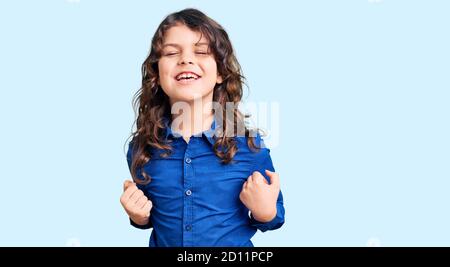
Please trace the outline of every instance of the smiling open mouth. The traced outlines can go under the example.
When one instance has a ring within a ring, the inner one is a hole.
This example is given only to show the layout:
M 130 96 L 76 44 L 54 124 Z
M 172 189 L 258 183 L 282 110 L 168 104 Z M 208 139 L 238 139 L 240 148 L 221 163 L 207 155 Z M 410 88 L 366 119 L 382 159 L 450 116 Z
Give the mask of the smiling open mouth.
M 193 81 L 197 80 L 201 78 L 202 77 L 192 72 L 183 72 L 179 74 L 174 78 L 178 81 L 184 82 L 189 81 Z

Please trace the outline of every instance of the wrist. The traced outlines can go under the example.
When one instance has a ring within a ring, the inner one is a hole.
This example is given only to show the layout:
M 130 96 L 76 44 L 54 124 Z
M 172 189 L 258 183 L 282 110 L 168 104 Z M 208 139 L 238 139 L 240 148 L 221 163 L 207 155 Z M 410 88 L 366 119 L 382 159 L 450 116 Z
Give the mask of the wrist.
M 252 212 L 252 215 L 255 220 L 264 223 L 269 222 L 273 220 L 276 216 L 277 212 L 276 207 L 275 207 L 263 213 L 256 213 Z
M 149 218 L 136 218 L 130 217 L 130 218 L 135 224 L 143 226 L 148 224 L 149 222 Z

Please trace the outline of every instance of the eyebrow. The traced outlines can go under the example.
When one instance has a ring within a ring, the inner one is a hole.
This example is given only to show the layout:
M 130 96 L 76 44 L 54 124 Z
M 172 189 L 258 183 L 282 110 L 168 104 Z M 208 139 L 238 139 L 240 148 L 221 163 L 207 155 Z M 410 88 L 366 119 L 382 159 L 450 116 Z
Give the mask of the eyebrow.
M 163 45 L 162 48 L 164 48 L 168 46 L 171 46 L 179 48 L 181 47 L 181 45 L 174 43 L 167 43 Z M 201 42 L 199 43 L 195 43 L 195 46 L 201 46 L 205 45 L 209 46 L 209 43 L 205 42 Z

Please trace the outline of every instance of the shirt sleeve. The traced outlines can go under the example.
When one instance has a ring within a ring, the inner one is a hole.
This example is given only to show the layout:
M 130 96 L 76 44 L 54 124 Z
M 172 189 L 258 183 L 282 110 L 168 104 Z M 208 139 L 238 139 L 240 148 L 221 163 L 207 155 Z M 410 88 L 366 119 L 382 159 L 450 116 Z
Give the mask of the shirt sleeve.
M 280 228 L 284 224 L 285 220 L 285 212 L 281 190 L 277 199 L 277 213 L 273 220 L 268 222 L 263 223 L 258 221 L 250 214 L 250 222 L 251 226 L 255 227 L 263 232 L 270 230 L 274 230 Z M 275 172 L 272 161 L 270 155 L 270 149 L 266 148 L 262 139 L 258 135 L 256 144 L 262 148 L 258 152 L 255 162 L 254 171 L 260 172 L 266 179 L 270 184 L 270 177 L 266 176 L 265 170 Z
M 131 174 L 131 168 L 132 158 L 134 154 L 133 147 L 133 143 L 132 140 L 129 144 L 127 155 L 127 161 L 130 172 Z M 136 228 L 141 229 L 149 229 L 153 227 L 152 223 L 151 222 L 151 218 L 149 219 L 149 223 L 148 223 L 145 225 L 141 225 L 137 224 L 129 218 L 130 224 Z M 144 192 L 144 196 L 145 195 L 148 197 L 147 191 L 145 190 L 143 185 L 137 184 L 137 187 Z

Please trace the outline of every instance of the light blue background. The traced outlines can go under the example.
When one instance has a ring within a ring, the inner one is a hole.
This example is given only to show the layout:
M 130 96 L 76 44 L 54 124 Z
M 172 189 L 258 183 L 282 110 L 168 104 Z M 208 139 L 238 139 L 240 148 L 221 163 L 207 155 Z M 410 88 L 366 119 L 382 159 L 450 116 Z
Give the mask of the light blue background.
M 286 210 L 286 222 L 282 229 L 268 233 L 258 233 L 253 240 L 256 246 L 365 246 L 369 243 L 384 246 L 450 246 L 449 188 L 450 168 L 450 104 L 449 1 L 402 0 L 238 1 L 116 1 L 94 0 L 13 1 L 0 1 L 0 117 L 1 121 L 0 144 L 1 209 L 0 246 L 63 246 L 68 245 L 95 246 L 146 246 L 150 232 L 131 228 L 119 202 L 123 180 L 129 176 L 123 148 L 135 116 L 130 105 L 132 97 L 140 85 L 140 67 L 148 52 L 151 38 L 157 26 L 166 15 L 186 7 L 197 7 L 222 24 L 229 33 L 250 88 L 249 101 L 278 101 L 281 108 L 281 138 L 279 146 L 272 149 L 273 164 L 281 176 Z

